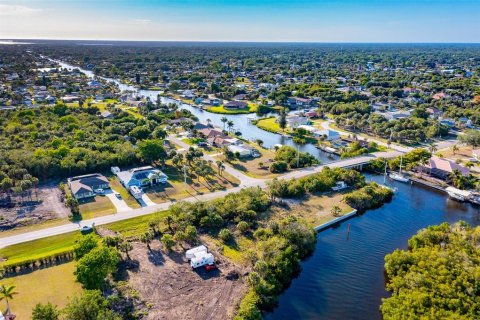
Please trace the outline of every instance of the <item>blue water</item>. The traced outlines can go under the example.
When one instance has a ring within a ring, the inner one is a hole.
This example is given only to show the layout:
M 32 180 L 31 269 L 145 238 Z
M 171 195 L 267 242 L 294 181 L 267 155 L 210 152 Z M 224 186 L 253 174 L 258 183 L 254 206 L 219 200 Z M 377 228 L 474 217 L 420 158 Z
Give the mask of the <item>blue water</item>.
M 382 297 L 387 297 L 389 293 L 384 290 L 384 276 L 383 272 L 384 256 L 397 248 L 406 249 L 408 239 L 420 229 L 447 221 L 452 223 L 462 219 L 473 225 L 480 225 L 480 211 L 469 204 L 462 204 L 449 199 L 446 194 L 419 186 L 414 186 L 397 182 L 388 182 L 399 189 L 392 201 L 382 207 L 346 221 L 334 229 L 329 229 L 318 234 L 318 241 L 314 254 L 302 264 L 302 273 L 279 299 L 279 306 L 271 313 L 266 316 L 267 320 L 291 319 L 381 319 L 379 308 Z M 366 176 L 370 179 L 381 181 L 382 177 Z M 347 227 L 351 225 L 350 235 L 347 240 Z

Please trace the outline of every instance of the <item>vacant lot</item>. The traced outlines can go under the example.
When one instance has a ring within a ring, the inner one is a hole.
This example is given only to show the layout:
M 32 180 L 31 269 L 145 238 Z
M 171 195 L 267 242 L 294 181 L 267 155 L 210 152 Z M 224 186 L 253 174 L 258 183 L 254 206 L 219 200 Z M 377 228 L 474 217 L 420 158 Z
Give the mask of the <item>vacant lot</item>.
M 203 194 L 219 190 L 222 190 L 237 186 L 240 181 L 224 172 L 221 177 L 217 173 L 208 180 L 190 173 L 187 177 L 187 183 L 185 187 L 183 172 L 171 166 L 167 166 L 162 170 L 168 177 L 168 182 L 164 185 L 159 185 L 149 188 L 145 188 L 145 191 L 148 196 L 153 202 L 158 203 L 175 200 Z
M 219 266 L 219 270 L 207 272 L 202 268 L 194 272 L 182 254 L 173 252 L 167 256 L 160 251 L 160 245 L 158 241 L 154 241 L 151 252 L 147 250 L 145 245 L 139 243 L 135 244 L 130 256 L 138 262 L 138 268 L 127 273 L 128 281 L 131 286 L 139 292 L 141 297 L 151 305 L 147 319 L 197 319 L 222 320 L 232 318 L 236 305 L 244 294 L 246 286 L 242 280 L 228 275 L 234 271 L 234 267 L 226 262 L 222 262 Z
M 70 212 L 69 209 L 64 206 L 61 193 L 56 183 L 50 183 L 40 186 L 37 190 L 32 192 L 32 201 L 26 201 L 21 204 L 17 203 L 15 207 L 11 208 L 0 208 L 0 231 L 7 230 L 18 227 L 36 224 L 54 219 L 62 219 L 67 218 Z
M 64 307 L 67 303 L 69 299 L 82 291 L 81 286 L 75 279 L 74 272 L 74 263 L 71 262 L 52 267 L 35 271 L 31 273 L 1 280 L 0 284 L 11 285 L 16 286 L 15 291 L 18 293 L 10 303 L 12 312 L 16 314 L 18 320 L 30 319 L 31 315 L 31 311 L 37 303 L 45 303 L 50 302 L 56 305 L 60 308 Z M 4 311 L 3 301 L 1 307 Z
M 241 159 L 233 161 L 230 164 L 232 167 L 240 171 L 249 176 L 257 178 L 273 178 L 279 175 L 278 174 L 274 174 L 269 171 L 270 164 L 274 162 L 275 152 L 250 144 L 254 147 L 261 153 L 261 157 L 256 158 L 250 157 L 241 158 Z M 225 157 L 223 154 L 219 154 L 214 157 L 220 160 L 225 161 Z

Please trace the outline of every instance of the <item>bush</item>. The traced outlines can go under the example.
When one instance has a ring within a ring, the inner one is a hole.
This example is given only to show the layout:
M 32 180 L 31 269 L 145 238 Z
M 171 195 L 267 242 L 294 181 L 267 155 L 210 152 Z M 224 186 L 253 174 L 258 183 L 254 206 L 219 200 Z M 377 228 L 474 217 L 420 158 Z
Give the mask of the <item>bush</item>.
M 288 168 L 288 164 L 284 161 L 276 161 L 271 164 L 269 169 L 271 173 L 281 173 L 286 172 Z
M 228 229 L 221 229 L 218 235 L 220 239 L 224 242 L 227 242 L 233 239 L 233 236 L 230 230 Z
M 349 205 L 357 210 L 362 211 L 369 209 L 374 208 L 381 206 L 385 202 L 390 201 L 393 196 L 393 191 L 385 187 L 381 186 L 374 182 L 373 182 L 360 189 L 348 194 L 344 197 L 344 201 Z
M 237 224 L 236 229 L 241 233 L 245 233 L 250 229 L 250 225 L 246 222 L 245 221 L 241 221 Z

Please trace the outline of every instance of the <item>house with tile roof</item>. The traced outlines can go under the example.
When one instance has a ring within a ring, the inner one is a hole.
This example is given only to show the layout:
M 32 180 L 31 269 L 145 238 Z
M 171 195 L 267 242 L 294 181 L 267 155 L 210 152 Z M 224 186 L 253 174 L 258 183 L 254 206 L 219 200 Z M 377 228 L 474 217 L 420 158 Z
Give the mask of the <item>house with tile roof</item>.
M 72 194 L 77 200 L 96 196 L 96 190 L 101 189 L 106 189 L 110 188 L 108 179 L 100 173 L 95 173 L 91 174 L 73 177 L 68 179 L 68 185 L 70 189 Z

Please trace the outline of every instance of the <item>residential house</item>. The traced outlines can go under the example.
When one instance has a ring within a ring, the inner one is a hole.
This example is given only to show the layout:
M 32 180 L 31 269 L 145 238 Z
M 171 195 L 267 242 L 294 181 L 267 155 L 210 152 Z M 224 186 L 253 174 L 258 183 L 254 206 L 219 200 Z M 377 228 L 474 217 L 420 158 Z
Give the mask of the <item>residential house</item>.
M 101 174 L 95 173 L 96 174 L 91 174 L 73 177 L 68 179 L 68 185 L 70 189 L 73 196 L 77 199 L 82 199 L 90 197 L 94 197 L 96 195 L 95 191 L 99 189 L 106 189 L 110 188 L 108 179 Z
M 99 116 L 100 118 L 107 119 L 113 119 L 113 114 L 110 112 L 106 110 L 102 112 L 101 112 Z
M 306 117 L 295 115 L 288 115 L 286 119 L 287 124 L 290 128 L 294 129 L 301 125 L 308 125 L 310 124 L 310 120 Z
M 223 132 L 213 128 L 205 128 L 198 131 L 207 139 L 215 137 L 228 138 Z
M 435 107 L 429 107 L 425 109 L 427 110 L 426 111 L 431 117 L 436 118 L 441 117 L 443 114 L 443 112 Z
M 165 184 L 168 178 L 162 171 L 151 166 L 145 166 L 123 171 L 119 171 L 117 167 L 113 167 L 112 170 L 117 176 L 120 180 L 122 184 L 125 188 L 129 189 L 134 186 L 139 188 L 143 187 L 152 186 L 160 183 Z
M 248 108 L 248 104 L 246 102 L 240 101 L 231 101 L 224 104 L 224 108 L 226 109 L 233 110 L 244 109 Z
M 468 176 L 471 171 L 467 168 L 462 166 L 453 161 L 447 159 L 436 157 L 435 156 L 430 159 L 426 165 L 419 166 L 420 170 L 429 174 L 434 177 L 444 180 L 448 179 L 455 169 L 456 170 L 460 171 L 464 176 Z
M 291 108 L 303 108 L 313 106 L 315 105 L 315 101 L 312 99 L 303 98 L 299 97 L 291 97 L 287 99 L 287 105 Z
M 340 133 L 334 130 L 327 129 L 325 130 L 320 130 L 316 131 L 313 133 L 316 138 L 325 137 L 323 138 L 327 141 L 335 141 L 341 139 L 341 137 Z
M 226 148 L 228 148 L 228 150 L 234 153 L 239 155 L 239 157 L 249 157 L 254 155 L 254 151 L 255 149 L 249 146 L 245 145 L 230 145 Z

